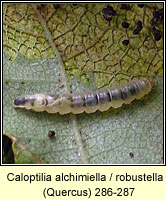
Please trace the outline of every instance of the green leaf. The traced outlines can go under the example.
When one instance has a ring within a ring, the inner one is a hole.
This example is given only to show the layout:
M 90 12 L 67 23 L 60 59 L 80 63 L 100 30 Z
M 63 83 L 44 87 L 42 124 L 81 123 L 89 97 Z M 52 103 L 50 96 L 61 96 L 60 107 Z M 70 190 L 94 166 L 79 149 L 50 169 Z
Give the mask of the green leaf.
M 7 53 L 4 53 L 3 64 L 3 126 L 4 132 L 14 136 L 32 152 L 40 157 L 44 163 L 66 163 L 75 164 L 85 163 L 112 164 L 123 163 L 128 164 L 132 163 L 137 164 L 161 163 L 163 152 L 163 99 L 162 92 L 163 84 L 161 76 L 163 72 L 162 64 L 163 60 L 163 55 L 162 38 L 159 42 L 154 41 L 154 37 L 151 33 L 150 20 L 153 16 L 152 9 L 155 5 L 149 4 L 141 10 L 136 4 L 132 4 L 132 10 L 128 11 L 121 10 L 119 4 L 113 4 L 114 9 L 119 14 L 113 18 L 110 24 L 102 17 L 102 9 L 108 5 L 102 4 L 82 4 L 75 6 L 63 4 L 59 9 L 55 10 L 51 4 L 47 4 L 44 8 L 37 8 L 35 4 L 30 5 L 26 4 L 13 5 L 11 4 L 4 4 L 4 48 Z M 127 80 L 133 76 L 146 76 L 144 75 L 156 77 L 153 80 L 153 90 L 147 97 L 139 101 L 135 101 L 129 105 L 125 105 L 118 109 L 111 109 L 105 112 L 99 113 L 74 115 L 70 114 L 62 116 L 58 114 L 38 113 L 21 109 L 15 109 L 13 106 L 13 101 L 16 97 L 40 92 L 44 93 L 48 93 L 52 92 L 61 93 L 72 91 L 85 91 L 90 89 L 94 90 L 105 85 L 111 85 L 116 82 Z M 138 36 L 133 36 L 132 32 L 137 21 L 144 18 L 144 27 Z M 120 24 L 126 19 L 131 25 L 130 29 L 126 31 Z M 128 37 L 130 41 L 130 45 L 126 47 L 122 45 L 122 41 Z M 56 132 L 56 137 L 52 138 L 48 137 L 49 130 Z M 162 30 L 162 26 L 158 23 L 156 27 Z M 163 5 L 157 4 L 159 9 Z
M 3 163 L 9 164 L 23 164 L 23 163 L 27 164 L 31 164 L 42 163 L 40 159 L 32 152 L 27 148 L 20 143 L 15 137 L 7 135 L 8 134 L 3 134 L 3 150 L 4 154 L 3 155 Z

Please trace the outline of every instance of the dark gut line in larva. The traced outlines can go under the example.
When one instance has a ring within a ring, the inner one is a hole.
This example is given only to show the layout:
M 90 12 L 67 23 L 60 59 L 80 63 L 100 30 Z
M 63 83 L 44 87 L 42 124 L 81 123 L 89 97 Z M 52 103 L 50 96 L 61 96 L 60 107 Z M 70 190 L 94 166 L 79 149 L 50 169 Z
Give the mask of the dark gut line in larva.
M 31 109 L 37 112 L 45 111 L 49 113 L 58 113 L 62 115 L 70 113 L 79 114 L 84 112 L 88 113 L 92 113 L 98 110 L 102 112 L 108 110 L 110 107 L 117 108 L 122 106 L 122 104 L 129 104 L 135 99 L 140 99 L 151 91 L 152 85 L 150 80 L 145 78 L 138 80 L 133 80 L 127 83 L 120 86 L 113 86 L 108 88 L 104 88 L 96 91 L 90 91 L 82 93 L 64 94 L 60 95 L 54 94 L 42 94 L 42 93 L 31 95 L 27 95 L 23 97 L 20 97 L 14 100 L 14 106 L 22 108 Z

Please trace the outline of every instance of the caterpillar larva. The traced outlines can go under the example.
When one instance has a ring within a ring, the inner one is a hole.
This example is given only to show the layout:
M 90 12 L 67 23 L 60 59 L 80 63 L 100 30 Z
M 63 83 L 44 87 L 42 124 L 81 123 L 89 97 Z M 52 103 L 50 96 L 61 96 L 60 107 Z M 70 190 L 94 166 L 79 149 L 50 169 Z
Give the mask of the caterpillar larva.
M 52 94 L 43 94 L 41 93 L 18 98 L 14 100 L 14 106 L 22 108 L 31 109 L 38 112 L 45 111 L 49 113 L 58 113 L 62 115 L 64 114 L 71 113 L 77 114 L 85 112 L 88 113 L 92 113 L 98 110 L 102 112 L 107 110 L 111 107 L 116 108 L 120 107 L 123 104 L 127 104 L 131 103 L 135 99 L 140 99 L 151 91 L 152 87 L 150 80 L 144 78 L 140 80 L 133 80 L 123 85 L 106 88 L 101 89 L 94 92 L 89 91 L 84 93 L 64 94 L 60 95 Z

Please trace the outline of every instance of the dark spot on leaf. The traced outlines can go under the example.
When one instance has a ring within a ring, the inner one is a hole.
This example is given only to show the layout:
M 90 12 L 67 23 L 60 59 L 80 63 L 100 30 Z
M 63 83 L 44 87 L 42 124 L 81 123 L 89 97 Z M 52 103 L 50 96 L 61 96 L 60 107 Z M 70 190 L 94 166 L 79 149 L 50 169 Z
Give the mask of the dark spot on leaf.
M 122 43 L 123 45 L 127 46 L 129 44 L 129 40 L 123 40 Z
M 164 16 L 164 9 L 162 8 L 163 9 L 159 9 L 159 12 L 158 10 L 160 17 L 162 17 Z
M 138 35 L 139 34 L 139 30 L 138 29 L 134 29 L 133 33 L 134 35 Z
M 137 3 L 138 7 L 143 8 L 144 6 L 144 4 L 138 4 Z
M 132 152 L 129 153 L 129 154 L 132 159 L 134 157 L 134 153 Z
M 129 23 L 125 22 L 122 22 L 122 27 L 127 29 L 129 27 Z
M 60 8 L 60 4 L 53 4 L 54 9 L 59 9 Z
M 44 4 L 37 4 L 37 6 L 36 6 L 38 10 L 42 10 L 47 6 Z
M 160 15 L 159 11 L 155 11 L 153 14 L 153 15 L 155 18 L 159 18 L 160 16 Z
M 137 23 L 137 28 L 140 32 L 141 31 L 143 26 L 142 27 L 142 23 L 143 22 L 139 21 Z
M 114 10 L 112 6 L 107 6 L 105 9 L 104 7 L 102 11 L 103 15 L 103 16 L 107 21 L 111 21 L 112 20 L 112 16 L 115 16 L 116 15 L 116 11 Z
M 129 10 L 131 9 L 130 5 L 126 4 L 121 4 L 120 9 Z
M 161 31 L 157 29 L 154 27 L 153 26 L 152 30 L 155 40 L 158 41 L 161 39 L 162 35 L 161 36 Z
M 150 22 L 152 26 L 156 25 L 158 21 L 158 19 L 156 18 L 152 18 Z
M 55 131 L 49 131 L 48 134 L 49 137 L 51 137 L 55 136 Z

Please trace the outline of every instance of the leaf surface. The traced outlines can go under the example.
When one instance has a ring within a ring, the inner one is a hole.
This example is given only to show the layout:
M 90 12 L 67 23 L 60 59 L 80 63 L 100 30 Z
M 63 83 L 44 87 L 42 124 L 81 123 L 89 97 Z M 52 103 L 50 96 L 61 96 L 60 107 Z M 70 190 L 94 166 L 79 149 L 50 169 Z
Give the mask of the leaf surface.
M 143 9 L 137 8 L 136 4 L 132 4 L 132 9 L 128 12 L 121 10 L 119 3 L 113 6 L 118 15 L 114 17 L 110 23 L 106 22 L 102 15 L 102 9 L 108 5 L 102 4 L 81 4 L 76 6 L 68 5 L 61 5 L 60 9 L 55 10 L 50 3 L 40 10 L 35 4 L 29 5 L 25 4 L 15 5 L 10 5 L 6 4 L 4 7 L 4 47 L 5 51 L 3 59 L 3 113 L 4 111 L 3 125 L 4 131 L 16 137 L 24 145 L 41 158 L 44 163 L 58 163 L 62 164 L 66 163 L 75 164 L 86 163 L 107 164 L 132 163 L 137 164 L 161 163 L 163 152 L 163 101 L 162 90 L 163 86 L 162 79 L 162 41 L 155 42 L 149 26 L 149 19 L 153 16 L 151 3 Z M 13 105 L 13 101 L 16 97 L 40 92 L 44 93 L 48 93 L 52 92 L 61 93 L 72 91 L 79 91 L 94 90 L 99 87 L 112 85 L 113 83 L 128 80 L 133 76 L 140 76 L 142 75 L 153 75 L 153 90 L 147 97 L 140 101 L 135 101 L 129 105 L 125 105 L 118 109 L 111 109 L 102 113 L 98 112 L 91 114 L 70 115 L 49 114 L 45 112 L 41 113 L 19 109 L 14 109 Z M 137 21 L 136 12 L 138 16 L 144 16 L 144 27 L 138 36 L 133 36 L 132 32 Z M 124 15 L 130 24 L 131 28 L 127 31 L 121 27 L 121 23 L 124 19 Z M 130 40 L 130 45 L 126 47 L 122 45 L 122 41 L 128 37 Z M 56 132 L 56 138 L 49 138 L 47 133 L 51 130 Z M 162 29 L 160 23 L 158 28 Z

